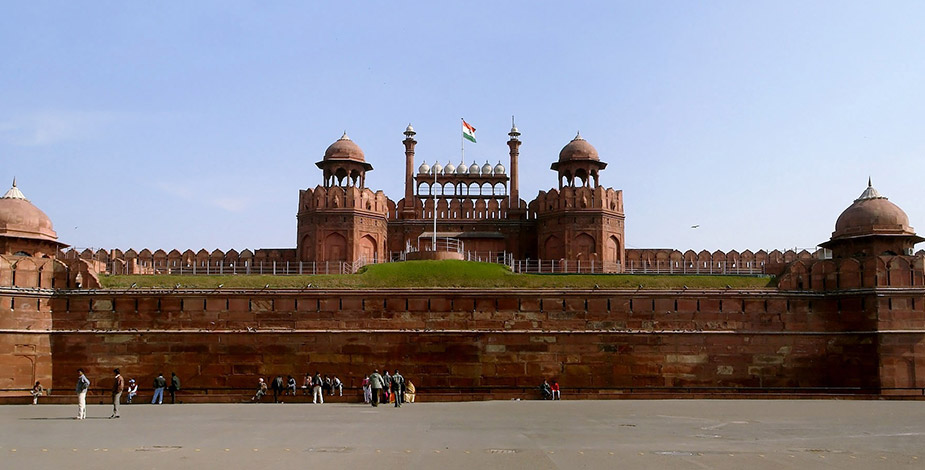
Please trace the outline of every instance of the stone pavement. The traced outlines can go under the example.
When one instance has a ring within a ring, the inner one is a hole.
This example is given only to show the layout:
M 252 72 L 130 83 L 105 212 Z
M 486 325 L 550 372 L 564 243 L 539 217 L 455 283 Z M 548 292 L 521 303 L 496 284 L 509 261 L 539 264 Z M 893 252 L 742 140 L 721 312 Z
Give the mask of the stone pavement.
M 0 407 L 0 462 L 3 469 L 50 468 L 112 468 L 128 466 L 134 470 L 162 468 L 258 468 L 277 464 L 331 468 L 439 468 L 443 470 L 484 468 L 567 469 L 596 468 L 717 468 L 721 469 L 836 468 L 925 468 L 925 403 L 908 401 L 714 400 L 622 400 L 614 401 L 511 401 L 409 404 L 400 408 L 354 404 L 236 404 L 122 405 L 122 418 L 109 420 L 110 406 L 89 405 L 87 420 L 75 421 L 76 405 L 12 405 Z

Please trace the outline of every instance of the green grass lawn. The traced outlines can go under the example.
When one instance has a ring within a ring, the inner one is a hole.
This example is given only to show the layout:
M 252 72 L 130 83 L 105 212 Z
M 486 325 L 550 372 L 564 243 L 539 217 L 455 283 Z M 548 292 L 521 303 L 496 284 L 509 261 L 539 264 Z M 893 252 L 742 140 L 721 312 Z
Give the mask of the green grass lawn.
M 134 283 L 137 288 L 172 288 L 179 283 L 184 288 L 214 288 L 220 284 L 227 288 L 248 288 L 259 289 L 269 284 L 273 288 L 303 288 L 309 284 L 321 288 L 425 288 L 434 287 L 550 289 L 564 288 L 590 289 L 596 286 L 606 289 L 636 289 L 641 285 L 643 289 L 680 288 L 684 286 L 693 289 L 721 289 L 728 285 L 734 288 L 774 288 L 777 280 L 772 277 L 690 275 L 555 274 L 513 274 L 503 265 L 462 261 L 407 261 L 366 266 L 356 275 L 294 275 L 290 276 L 254 275 L 101 275 L 100 280 L 104 288 L 127 288 Z

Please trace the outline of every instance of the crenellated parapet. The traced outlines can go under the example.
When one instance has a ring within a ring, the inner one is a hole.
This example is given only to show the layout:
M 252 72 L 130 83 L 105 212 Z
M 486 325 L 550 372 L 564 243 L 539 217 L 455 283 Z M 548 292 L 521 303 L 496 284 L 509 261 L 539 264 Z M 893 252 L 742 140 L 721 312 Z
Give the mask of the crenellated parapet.
M 318 185 L 314 189 L 300 190 L 300 213 L 329 210 L 352 210 L 368 212 L 372 214 L 387 215 L 389 211 L 389 201 L 383 191 L 372 191 L 371 189 L 352 186 L 348 187 L 341 187 L 337 186 L 325 187 Z
M 622 190 L 615 190 L 611 188 L 604 188 L 599 186 L 594 188 L 588 187 L 564 187 L 560 190 L 552 189 L 548 191 L 540 191 L 536 199 L 530 202 L 529 209 L 532 218 L 538 218 L 544 215 L 554 214 L 564 211 L 572 212 L 587 209 L 597 209 L 623 215 L 623 205 Z
M 864 258 L 865 259 L 848 258 L 799 260 L 789 265 L 781 275 L 778 284 L 779 290 L 796 291 L 840 291 L 860 289 L 903 287 L 925 287 L 925 257 L 921 256 L 890 255 Z
M 752 251 L 747 249 L 743 251 L 733 250 L 727 251 L 689 250 L 682 252 L 675 249 L 626 249 L 626 270 L 632 272 L 715 274 L 761 274 L 778 275 L 791 263 L 798 260 L 812 260 L 819 254 L 805 250 L 796 251 L 792 250 Z
M 132 249 L 125 250 L 117 249 L 77 250 L 72 248 L 58 253 L 58 258 L 65 261 L 82 260 L 90 263 L 96 272 L 110 274 L 148 274 L 227 273 L 249 272 L 249 268 L 264 265 L 272 268 L 273 263 L 297 262 L 295 249 L 289 248 L 245 249 L 241 251 L 231 249 L 226 252 L 220 249 L 207 250 L 203 248 L 197 250 L 189 249 L 184 250 L 172 249 L 168 251 L 163 249 L 151 250 L 146 248 L 139 251 Z

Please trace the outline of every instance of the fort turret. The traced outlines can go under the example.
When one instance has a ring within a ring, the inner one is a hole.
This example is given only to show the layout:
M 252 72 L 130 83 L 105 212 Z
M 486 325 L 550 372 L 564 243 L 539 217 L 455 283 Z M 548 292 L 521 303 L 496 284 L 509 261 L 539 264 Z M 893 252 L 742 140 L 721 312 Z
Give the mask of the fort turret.
M 300 191 L 300 202 L 298 214 L 297 257 L 299 261 L 322 262 L 353 262 L 359 260 L 375 263 L 385 250 L 387 231 L 387 218 L 390 207 L 388 200 L 382 191 L 374 192 L 365 186 L 366 172 L 374 168 L 366 162 L 363 150 L 344 133 L 343 136 L 328 147 L 322 160 L 316 164 L 323 172 L 323 185 Z
M 544 259 L 601 266 L 607 271 L 621 272 L 625 263 L 624 222 L 622 191 L 600 187 L 598 173 L 608 165 L 600 160 L 597 150 L 579 134 L 560 151 L 558 160 L 551 165 L 551 169 L 558 172 L 559 188 L 540 193 L 530 205 L 531 213 L 536 215 L 538 257 Z

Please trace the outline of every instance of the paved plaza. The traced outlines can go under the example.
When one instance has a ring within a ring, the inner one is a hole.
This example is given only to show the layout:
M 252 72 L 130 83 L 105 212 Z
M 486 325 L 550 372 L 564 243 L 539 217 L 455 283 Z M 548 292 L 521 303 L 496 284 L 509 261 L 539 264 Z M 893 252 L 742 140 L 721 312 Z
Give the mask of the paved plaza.
M 323 465 L 327 468 L 438 468 L 442 470 L 484 468 L 564 469 L 589 468 L 711 468 L 731 469 L 826 468 L 925 468 L 925 403 L 913 401 L 670 400 L 628 401 L 512 401 L 408 404 L 400 408 L 354 404 L 233 404 L 123 405 L 121 419 L 109 419 L 110 407 L 90 404 L 86 421 L 75 421 L 76 405 L 10 405 L 0 407 L 0 457 L 3 469 L 64 468 L 113 468 L 130 465 L 133 470 L 163 468 L 257 468 L 281 464 L 301 467 Z

